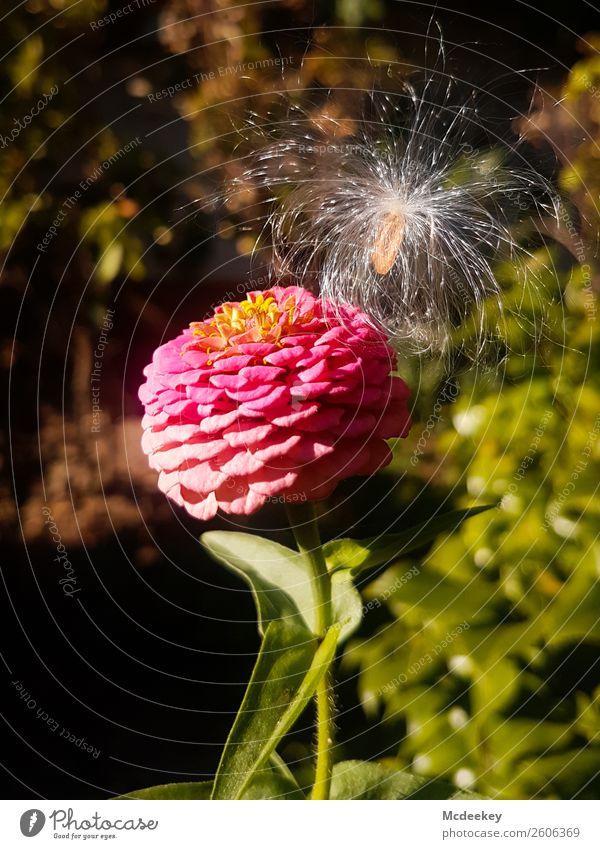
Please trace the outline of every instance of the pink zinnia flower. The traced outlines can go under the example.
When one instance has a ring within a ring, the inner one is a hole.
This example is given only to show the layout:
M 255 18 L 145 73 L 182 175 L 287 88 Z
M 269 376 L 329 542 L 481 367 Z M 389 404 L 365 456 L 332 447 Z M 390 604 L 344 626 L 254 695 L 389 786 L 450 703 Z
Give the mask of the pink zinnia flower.
M 291 502 L 325 498 L 340 480 L 353 475 L 369 475 L 389 463 L 392 455 L 385 439 L 407 435 L 410 425 L 407 384 L 390 372 L 395 368 L 395 353 L 384 337 L 359 310 L 345 306 L 335 308 L 302 288 L 275 288 L 262 292 L 251 292 L 243 302 L 221 304 L 209 320 L 193 323 L 175 339 L 159 347 L 144 372 L 147 379 L 138 392 L 145 409 L 142 445 L 152 467 L 159 471 L 159 488 L 196 518 L 211 519 L 219 508 L 231 514 L 251 514 L 273 497 Z

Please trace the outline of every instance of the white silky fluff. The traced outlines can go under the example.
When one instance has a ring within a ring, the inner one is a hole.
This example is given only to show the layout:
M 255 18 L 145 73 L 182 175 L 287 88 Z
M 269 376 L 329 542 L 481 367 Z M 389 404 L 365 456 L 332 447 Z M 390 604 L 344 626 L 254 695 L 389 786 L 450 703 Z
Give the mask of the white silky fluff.
M 501 288 L 492 267 L 499 257 L 521 263 L 527 256 L 514 235 L 515 227 L 549 215 L 556 220 L 558 203 L 549 182 L 521 158 L 518 145 L 510 149 L 502 142 L 478 150 L 467 140 L 482 134 L 476 106 L 470 101 L 456 103 L 452 78 L 447 78 L 441 99 L 431 94 L 434 84 L 431 79 L 418 91 L 406 82 L 398 95 L 370 94 L 370 111 L 346 135 L 349 123 L 329 118 L 325 133 L 317 130 L 306 109 L 290 107 L 288 119 L 275 130 L 260 131 L 268 137 L 241 178 L 269 190 L 269 211 L 260 222 L 266 240 L 271 240 L 277 274 L 289 274 L 296 284 L 314 286 L 316 280 L 322 295 L 335 303 L 348 303 L 362 308 L 402 349 L 421 352 L 446 350 L 452 331 L 472 315 L 480 315 L 483 302 L 492 297 L 502 309 Z M 404 220 L 403 237 L 395 262 L 386 274 L 376 273 L 371 255 L 387 213 L 398 213 Z

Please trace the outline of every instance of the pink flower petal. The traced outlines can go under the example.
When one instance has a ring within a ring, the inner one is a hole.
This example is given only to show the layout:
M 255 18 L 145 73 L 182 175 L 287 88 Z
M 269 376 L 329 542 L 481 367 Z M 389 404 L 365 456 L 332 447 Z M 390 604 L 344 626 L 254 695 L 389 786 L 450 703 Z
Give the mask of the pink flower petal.
M 215 373 L 210 376 L 210 385 L 216 387 L 223 389 L 227 389 L 238 390 L 252 387 L 252 383 L 240 375 L 236 374 Z
M 254 456 L 264 463 L 266 463 L 276 458 L 288 456 L 291 449 L 298 445 L 302 440 L 302 435 L 295 433 L 288 433 L 285 429 L 280 433 L 276 433 L 263 442 L 260 449 L 254 451 Z
M 320 405 L 316 403 L 311 403 L 295 402 L 292 405 L 266 412 L 266 416 L 272 424 L 278 427 L 291 427 L 305 420 L 309 419 L 320 410 Z
M 287 386 L 276 386 L 269 394 L 261 398 L 242 403 L 239 408 L 241 413 L 246 414 L 254 412 L 263 412 L 289 398 L 290 390 Z
M 230 447 L 225 440 L 217 439 L 206 441 L 195 440 L 153 452 L 150 456 L 150 461 L 156 463 L 154 467 L 168 471 L 176 470 L 187 461 L 204 461 L 222 457 L 225 453 L 230 451 Z M 227 453 L 224 461 L 229 458 L 229 453 Z
M 253 401 L 266 396 L 272 391 L 271 385 L 265 384 L 246 390 L 239 390 L 235 391 L 231 390 L 227 390 L 227 395 L 229 399 L 238 402 Z
M 197 368 L 204 368 L 210 360 L 210 355 L 204 351 L 188 349 L 181 354 L 181 358 L 188 367 Z
M 201 462 L 184 468 L 180 468 L 177 472 L 181 486 L 188 490 L 205 495 L 215 490 L 229 477 L 222 471 L 214 469 L 209 462 Z
M 243 368 L 249 365 L 254 361 L 255 357 L 252 355 L 225 356 L 224 354 L 220 353 L 215 356 L 211 370 L 213 373 L 218 372 L 222 372 L 237 373 Z
M 291 346 L 291 347 L 279 349 L 271 352 L 264 359 L 269 363 L 275 366 L 280 366 L 286 368 L 291 368 L 295 366 L 298 360 L 302 358 L 306 353 L 306 349 L 302 346 Z
M 189 424 L 184 425 L 172 425 L 160 430 L 145 430 L 142 439 L 142 446 L 144 451 L 149 454 L 166 447 L 171 447 L 191 439 L 198 433 L 198 429 L 197 425 Z
M 317 382 L 322 378 L 328 375 L 328 364 L 326 359 L 322 359 L 310 368 L 297 372 L 297 378 L 305 384 L 309 384 Z
M 261 472 L 248 477 L 248 484 L 250 489 L 259 494 L 267 497 L 276 495 L 293 487 L 298 478 L 298 470 L 279 469 L 276 464 L 269 464 L 269 466 L 264 467 Z
M 188 399 L 182 399 L 165 405 L 164 412 L 171 416 L 196 420 L 197 416 L 197 405 Z
M 230 446 L 235 448 L 241 446 L 252 446 L 263 443 L 274 431 L 273 425 L 269 424 L 257 424 L 253 422 L 243 421 L 239 421 L 234 425 L 224 430 L 222 436 Z
M 377 424 L 377 417 L 370 413 L 347 413 L 336 429 L 336 433 L 339 433 L 346 438 L 355 438 L 372 432 Z
M 249 451 L 246 449 L 236 453 L 233 458 L 226 462 L 222 467 L 222 471 L 228 476 L 237 476 L 246 477 L 263 469 L 264 463 Z
M 182 488 L 181 495 L 186 510 L 194 517 L 203 521 L 207 521 L 211 519 L 216 515 L 219 505 L 213 491 L 204 497 Z
M 224 389 L 218 388 L 205 384 L 206 385 L 193 386 L 189 386 L 186 388 L 187 396 L 198 404 L 211 404 L 219 400 L 226 398 L 226 393 Z
M 270 383 L 285 375 L 285 369 L 273 366 L 259 365 L 248 367 L 241 369 L 240 374 L 243 378 L 253 382 L 266 382 Z
M 297 422 L 296 429 L 306 432 L 315 433 L 326 432 L 333 428 L 337 434 L 339 429 L 338 426 L 343 414 L 341 408 L 324 406 L 313 415 L 308 416 Z
M 241 414 L 240 409 L 235 409 L 230 412 L 218 415 L 215 415 L 204 418 L 200 421 L 200 429 L 203 433 L 210 434 L 215 434 L 230 426 L 233 422 L 237 420 Z
M 220 487 L 215 494 L 220 507 L 229 513 L 240 515 L 248 515 L 254 512 L 264 505 L 266 498 L 248 487 L 245 483 L 239 485 L 240 493 L 237 488 L 228 490 L 226 484 Z
M 289 390 L 291 396 L 300 400 L 308 400 L 322 395 L 330 390 L 332 386 L 331 381 L 321 381 L 323 382 L 307 383 L 303 383 L 295 385 L 290 385 Z

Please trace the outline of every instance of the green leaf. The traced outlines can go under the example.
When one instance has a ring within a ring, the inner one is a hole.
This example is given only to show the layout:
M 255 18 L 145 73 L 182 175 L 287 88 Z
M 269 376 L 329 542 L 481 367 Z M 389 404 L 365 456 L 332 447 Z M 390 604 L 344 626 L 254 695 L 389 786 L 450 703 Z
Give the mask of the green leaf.
M 288 781 L 281 776 L 271 773 L 257 776 L 249 785 L 240 798 L 246 800 L 302 800 L 306 798 L 294 780 Z
M 214 531 L 203 534 L 200 541 L 212 557 L 239 576 L 251 587 L 258 613 L 260 633 L 264 635 L 269 622 L 287 620 L 294 626 L 306 628 L 314 634 L 316 627 L 316 610 L 313 598 L 311 566 L 302 554 L 279 544 L 252 534 Z M 362 617 L 362 605 L 359 593 L 353 586 L 349 575 L 341 575 L 332 581 L 332 600 L 334 621 L 341 624 L 339 641 L 343 641 L 356 629 Z
M 121 267 L 124 249 L 123 244 L 117 241 L 113 241 L 106 249 L 99 260 L 96 269 L 96 276 L 99 282 L 106 284 L 111 282 L 117 275 Z
M 483 661 L 475 674 L 471 689 L 472 713 L 479 727 L 494 713 L 499 713 L 511 703 L 515 696 L 519 685 L 519 668 L 515 662 L 508 658 L 500 658 L 490 663 L 486 663 L 486 656 L 484 652 Z M 476 651 L 472 656 L 475 660 L 479 659 Z
M 250 585 L 256 605 L 259 618 L 259 630 L 263 636 L 270 622 L 284 619 L 300 628 L 306 627 L 313 633 L 316 620 L 309 569 L 302 555 L 279 544 L 252 534 L 214 531 L 202 534 L 200 540 L 211 556 Z
M 293 774 L 281 756 L 275 751 L 270 755 L 270 764 L 273 771 L 280 778 L 287 781 L 291 784 L 295 785 L 296 788 L 300 789 L 300 788 Z
M 574 563 L 569 578 L 536 618 L 525 622 L 504 625 L 502 629 L 503 639 L 490 642 L 490 655 L 500 656 L 505 650 L 504 646 L 508 645 L 515 654 L 526 650 L 538 640 L 543 639 L 550 645 L 557 646 L 565 643 L 580 642 L 598 642 L 600 638 L 600 620 L 598 613 L 600 602 L 600 547 L 594 545 Z M 474 645 L 480 645 L 485 640 L 475 633 L 474 638 Z
M 476 794 L 458 790 L 446 780 L 430 779 L 399 770 L 390 765 L 379 762 L 346 761 L 337 764 L 333 770 L 331 793 L 331 799 L 340 800 L 348 799 L 367 800 L 434 799 L 469 798 L 473 799 L 484 798 Z
M 331 576 L 332 584 L 332 601 L 334 621 L 340 626 L 340 633 L 337 644 L 342 644 L 359 626 L 363 616 L 363 604 L 360 594 L 354 585 L 352 575 L 348 569 L 335 573 Z
M 494 608 L 501 600 L 501 595 L 497 585 L 481 578 L 474 578 L 468 583 L 456 581 L 448 575 L 429 569 L 414 570 L 418 573 L 402 573 L 400 568 L 386 570 L 374 583 L 372 591 L 376 598 L 379 593 L 394 613 L 399 616 L 407 609 L 417 609 L 439 625 L 441 629 L 449 629 L 454 622 L 465 622 L 467 626 L 474 622 L 489 619 L 494 612 Z M 446 638 L 453 642 L 453 634 L 446 634 Z
M 491 509 L 497 505 L 485 505 L 466 509 L 452 511 L 440 516 L 436 516 L 400 533 L 384 535 L 360 540 L 345 538 L 328 542 L 323 547 L 326 560 L 330 571 L 336 571 L 342 569 L 350 569 L 354 572 L 363 571 L 396 559 L 424 546 L 432 541 L 441 533 L 455 530 L 467 519 Z
M 226 744 L 215 779 L 212 799 L 241 799 L 253 780 L 268 774 L 267 762 L 277 745 L 303 712 L 334 657 L 339 633 L 339 625 L 331 628 L 320 644 L 306 628 L 291 625 L 288 620 L 272 621 L 267 627 L 259 655 L 243 701 Z
M 270 770 L 257 775 L 249 785 L 241 798 L 246 799 L 306 799 L 305 795 L 300 788 L 293 775 L 283 760 L 274 752 L 270 759 Z M 137 790 L 119 797 L 118 799 L 134 799 L 157 800 L 171 799 L 178 800 L 192 799 L 197 800 L 210 800 L 213 787 L 213 781 L 203 782 L 185 782 L 164 784 Z
M 555 644 L 573 641 L 591 641 L 600 639 L 600 619 L 598 613 L 600 602 L 600 546 L 594 546 L 575 563 L 571 575 L 557 595 L 555 600 L 546 609 L 543 624 L 548 641 Z
M 572 722 L 554 722 L 545 718 L 543 722 L 539 719 L 517 717 L 510 719 L 504 719 L 493 724 L 485 737 L 485 747 L 490 757 L 501 763 L 508 770 L 512 770 L 514 762 L 522 760 L 526 756 L 537 754 L 545 757 L 554 750 L 565 749 L 577 735 L 577 727 Z
M 597 779 L 600 760 L 600 747 L 591 747 L 573 748 L 566 751 L 526 760 L 514 768 L 514 782 L 509 782 L 503 789 L 503 795 L 507 798 L 515 798 L 514 794 L 517 787 L 521 785 L 530 793 L 539 792 L 538 787 L 543 786 L 547 792 L 557 794 L 552 798 L 572 799 L 581 793 L 581 798 L 597 798 L 597 791 L 587 786 Z

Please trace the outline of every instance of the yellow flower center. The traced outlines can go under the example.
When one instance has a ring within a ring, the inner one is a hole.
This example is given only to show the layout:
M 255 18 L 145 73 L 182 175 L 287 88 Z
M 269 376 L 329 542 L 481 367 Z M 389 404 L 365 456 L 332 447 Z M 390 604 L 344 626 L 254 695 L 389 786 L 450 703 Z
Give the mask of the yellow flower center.
M 227 303 L 222 306 L 222 312 L 217 314 L 211 323 L 224 335 L 229 335 L 231 331 L 236 334 L 242 333 L 252 325 L 256 327 L 264 337 L 279 320 L 282 314 L 274 298 L 259 295 L 255 301 L 246 300 L 236 304 Z

